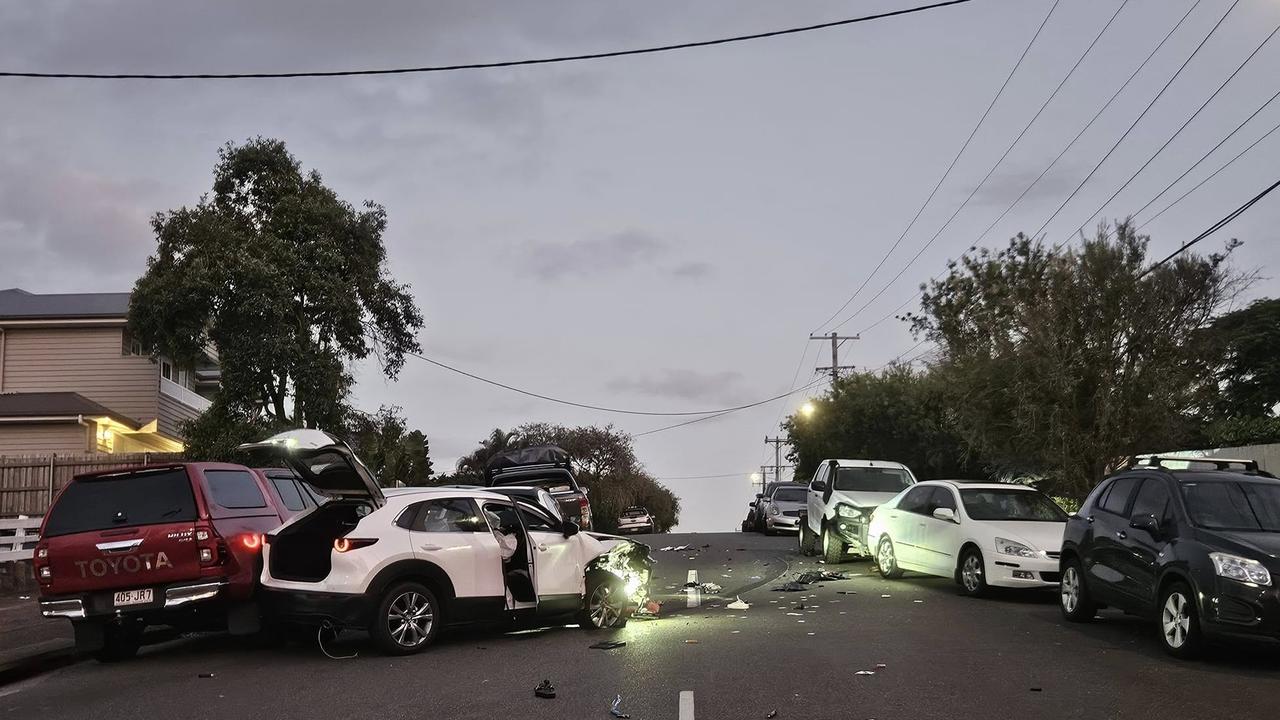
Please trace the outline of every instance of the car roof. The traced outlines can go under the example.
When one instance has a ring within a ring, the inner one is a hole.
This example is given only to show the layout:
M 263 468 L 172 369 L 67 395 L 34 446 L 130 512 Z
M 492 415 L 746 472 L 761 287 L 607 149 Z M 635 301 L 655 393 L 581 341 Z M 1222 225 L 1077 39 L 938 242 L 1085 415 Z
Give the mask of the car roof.
M 509 497 L 483 489 L 471 489 L 451 487 L 403 487 L 385 489 L 384 494 L 389 502 L 394 500 L 403 502 L 435 497 L 447 497 L 451 498 L 462 497 L 486 500 L 510 500 Z
M 940 479 L 920 482 L 916 485 L 948 485 L 960 489 L 999 490 L 1016 490 L 1038 492 L 1036 487 L 1013 483 L 1004 483 L 955 479 Z
M 897 462 L 880 460 L 850 459 L 833 459 L 839 467 L 887 467 L 907 470 L 907 466 Z M 823 462 L 832 462 L 830 460 Z
M 1135 474 L 1140 474 L 1160 473 L 1165 474 L 1180 482 L 1237 482 L 1278 483 L 1280 480 L 1268 474 L 1225 470 L 1191 469 L 1173 469 L 1165 467 L 1143 467 L 1130 468 L 1115 474 L 1110 477 L 1120 477 Z

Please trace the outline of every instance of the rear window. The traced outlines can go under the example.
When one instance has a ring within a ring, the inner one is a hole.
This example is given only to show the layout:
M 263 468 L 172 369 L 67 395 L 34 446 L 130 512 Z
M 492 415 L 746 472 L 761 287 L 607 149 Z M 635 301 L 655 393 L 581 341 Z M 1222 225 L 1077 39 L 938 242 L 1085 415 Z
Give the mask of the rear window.
M 255 479 L 248 471 L 222 470 L 207 470 L 204 474 L 213 502 L 226 509 L 244 509 L 265 508 L 267 504 Z
M 775 490 L 772 499 L 781 502 L 805 502 L 807 498 L 807 489 L 803 487 L 797 487 L 795 488 L 780 488 Z
M 624 511 L 623 516 L 626 517 L 643 517 L 647 515 L 647 511 L 642 508 L 629 508 Z
M 286 508 L 292 511 L 300 511 L 306 508 L 306 503 L 303 498 L 299 488 L 292 478 L 284 477 L 274 477 L 273 475 L 270 479 L 276 491 Z
M 73 481 L 60 496 L 48 515 L 44 536 L 54 536 L 124 527 L 193 521 L 197 519 L 197 510 L 189 479 L 184 469 L 178 468 Z

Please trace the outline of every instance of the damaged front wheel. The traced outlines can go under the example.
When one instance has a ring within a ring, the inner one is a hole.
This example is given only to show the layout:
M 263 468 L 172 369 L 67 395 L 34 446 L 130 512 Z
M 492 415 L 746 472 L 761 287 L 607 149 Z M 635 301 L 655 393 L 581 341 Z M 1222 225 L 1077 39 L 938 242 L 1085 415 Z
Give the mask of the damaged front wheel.
M 402 655 L 418 652 L 426 648 L 434 640 L 439 624 L 440 607 L 436 597 L 429 588 L 413 581 L 393 585 L 383 595 L 370 630 L 371 637 L 381 650 L 389 654 Z
M 587 579 L 587 595 L 584 609 L 580 613 L 579 622 L 585 629 L 605 629 L 620 628 L 626 626 L 630 600 L 626 595 L 621 579 L 610 573 L 595 573 Z

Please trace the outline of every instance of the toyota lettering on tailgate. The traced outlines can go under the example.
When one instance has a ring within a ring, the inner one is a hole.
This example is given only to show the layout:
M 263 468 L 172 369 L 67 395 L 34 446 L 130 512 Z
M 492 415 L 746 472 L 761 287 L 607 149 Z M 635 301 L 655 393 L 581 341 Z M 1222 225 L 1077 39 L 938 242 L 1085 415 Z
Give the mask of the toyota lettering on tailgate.
M 156 553 L 143 553 L 130 556 L 95 559 L 87 561 L 81 560 L 75 562 L 82 578 L 92 577 L 103 577 L 109 574 L 136 573 L 140 571 L 174 567 L 162 550 Z

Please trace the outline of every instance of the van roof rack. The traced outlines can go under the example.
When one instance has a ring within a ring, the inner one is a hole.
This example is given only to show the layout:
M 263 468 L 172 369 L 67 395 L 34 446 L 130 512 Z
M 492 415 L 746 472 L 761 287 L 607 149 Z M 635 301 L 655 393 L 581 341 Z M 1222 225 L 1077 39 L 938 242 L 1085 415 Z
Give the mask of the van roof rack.
M 1174 455 L 1152 455 L 1139 458 L 1135 457 L 1130 467 L 1156 467 L 1166 469 L 1164 462 L 1179 462 L 1205 464 L 1213 465 L 1216 470 L 1227 471 L 1233 469 L 1247 473 L 1259 473 L 1259 466 L 1257 460 L 1236 459 L 1212 457 L 1182 456 Z

